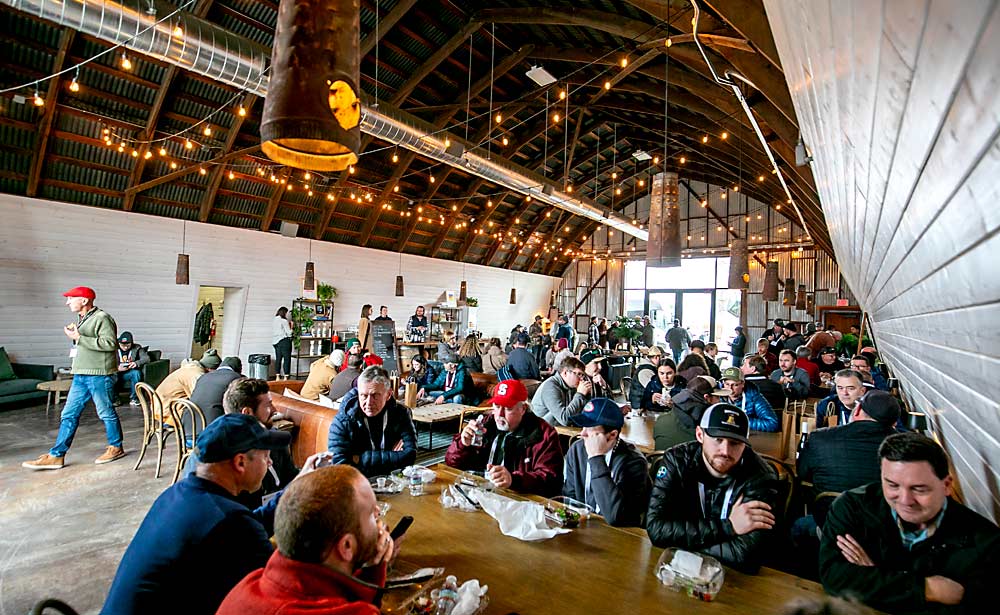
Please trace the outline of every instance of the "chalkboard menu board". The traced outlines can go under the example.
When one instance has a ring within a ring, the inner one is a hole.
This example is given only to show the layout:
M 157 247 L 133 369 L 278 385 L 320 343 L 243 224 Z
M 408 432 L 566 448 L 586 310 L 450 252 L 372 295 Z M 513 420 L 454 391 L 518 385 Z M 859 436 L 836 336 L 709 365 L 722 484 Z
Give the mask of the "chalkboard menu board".
M 395 342 L 395 328 L 394 321 L 390 320 L 373 320 L 371 323 L 371 332 L 374 352 L 383 360 L 383 368 L 390 372 L 398 370 Z

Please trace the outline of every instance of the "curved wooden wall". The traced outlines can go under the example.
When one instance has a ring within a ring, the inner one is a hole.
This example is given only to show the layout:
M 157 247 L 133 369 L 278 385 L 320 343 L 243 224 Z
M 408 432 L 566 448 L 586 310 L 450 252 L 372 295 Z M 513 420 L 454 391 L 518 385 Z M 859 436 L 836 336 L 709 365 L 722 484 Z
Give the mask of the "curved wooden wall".
M 1000 163 L 1000 2 L 987 0 L 939 1 L 897 0 L 763 0 L 804 137 L 815 159 L 812 164 L 839 265 L 853 292 L 872 317 L 876 342 L 914 405 L 932 413 L 933 432 L 949 450 L 962 483 L 966 502 L 984 515 L 1000 520 L 1000 408 L 998 402 L 1000 362 Z

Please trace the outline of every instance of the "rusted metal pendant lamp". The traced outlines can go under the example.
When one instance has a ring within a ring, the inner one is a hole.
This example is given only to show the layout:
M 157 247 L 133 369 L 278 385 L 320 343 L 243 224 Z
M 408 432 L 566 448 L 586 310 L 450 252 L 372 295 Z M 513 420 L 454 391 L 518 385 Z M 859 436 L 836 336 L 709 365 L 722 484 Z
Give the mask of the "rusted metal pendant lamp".
M 189 255 L 185 253 L 186 243 L 186 220 L 182 225 L 182 251 L 177 256 L 175 279 L 175 285 L 189 285 L 190 281 L 190 270 Z
M 765 301 L 778 301 L 778 292 L 779 274 L 777 261 L 768 261 L 765 265 L 765 274 L 762 292 L 762 299 Z
M 516 274 L 512 274 L 512 287 L 510 293 L 509 303 L 512 305 L 516 305 Z
M 748 287 L 749 277 L 748 247 L 746 239 L 740 238 L 732 239 L 730 251 L 729 276 L 728 285 L 730 289 L 743 289 Z
M 807 305 L 806 309 L 807 313 L 811 316 L 815 315 L 815 294 L 810 294 L 807 298 Z
M 799 310 L 806 310 L 807 306 L 807 297 L 806 286 L 803 284 L 799 284 L 797 291 L 795 304 L 795 308 Z
M 795 287 L 795 279 L 790 277 L 785 279 L 783 290 L 783 294 L 782 305 L 787 306 L 794 306 L 796 298 Z
M 399 258 L 399 272 L 396 277 L 395 286 L 395 297 L 404 297 L 404 283 L 402 274 L 401 270 L 402 264 L 402 254 L 400 251 Z
M 312 260 L 311 255 L 311 239 L 309 242 L 309 259 L 305 264 L 303 290 L 312 291 L 316 289 L 315 278 L 315 264 Z
M 360 146 L 359 55 L 359 2 L 355 0 L 280 0 L 272 54 L 271 72 L 261 125 L 261 148 L 266 155 L 276 162 L 293 167 L 318 171 L 340 171 L 357 162 Z
M 650 203 L 649 231 L 647 245 L 647 267 L 681 267 L 681 249 L 680 216 L 678 198 L 678 174 L 673 172 L 663 172 L 655 175 L 652 180 Z
M 460 283 L 459 302 L 464 303 L 467 301 L 467 283 L 465 279 L 465 265 L 463 262 L 463 278 Z

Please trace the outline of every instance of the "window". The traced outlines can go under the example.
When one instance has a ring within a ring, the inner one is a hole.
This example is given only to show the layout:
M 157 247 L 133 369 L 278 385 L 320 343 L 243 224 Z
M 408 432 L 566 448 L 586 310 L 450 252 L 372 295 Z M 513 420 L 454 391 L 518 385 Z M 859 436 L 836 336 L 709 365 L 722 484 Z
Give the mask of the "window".
M 646 289 L 646 263 L 642 260 L 634 260 L 632 261 L 626 261 L 624 275 L 624 289 Z
M 680 267 L 662 268 L 649 268 L 647 272 L 646 287 L 650 289 L 699 289 L 714 288 L 716 283 L 716 258 L 700 258 L 698 259 L 682 259 Z

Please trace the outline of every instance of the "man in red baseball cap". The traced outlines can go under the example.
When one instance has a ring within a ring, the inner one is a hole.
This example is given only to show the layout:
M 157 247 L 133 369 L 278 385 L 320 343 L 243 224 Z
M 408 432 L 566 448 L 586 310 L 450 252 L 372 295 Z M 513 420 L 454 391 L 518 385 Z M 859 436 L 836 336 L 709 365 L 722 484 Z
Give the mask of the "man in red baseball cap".
M 445 461 L 447 465 L 464 470 L 484 471 L 486 477 L 498 488 L 537 494 L 549 497 L 558 494 L 562 485 L 563 455 L 557 433 L 553 427 L 536 416 L 529 407 L 527 390 L 520 380 L 504 380 L 497 384 L 490 400 L 492 411 L 468 423 L 459 435 L 455 437 L 446 454 Z
M 114 390 L 118 368 L 117 350 L 118 344 L 117 325 L 111 316 L 94 305 L 96 294 L 92 288 L 80 286 L 63 293 L 70 310 L 78 315 L 78 321 L 64 327 L 64 334 L 73 343 L 68 355 L 72 358 L 73 381 L 61 417 L 60 426 L 56 442 L 50 451 L 34 460 L 22 463 L 23 467 L 34 470 L 55 470 L 63 467 L 65 456 L 71 445 L 86 403 L 93 399 L 99 417 L 104 421 L 108 443 L 106 451 L 94 461 L 99 465 L 125 457 L 121 424 L 113 403 Z

